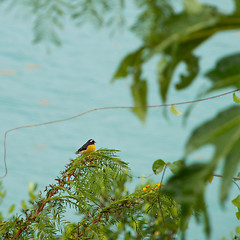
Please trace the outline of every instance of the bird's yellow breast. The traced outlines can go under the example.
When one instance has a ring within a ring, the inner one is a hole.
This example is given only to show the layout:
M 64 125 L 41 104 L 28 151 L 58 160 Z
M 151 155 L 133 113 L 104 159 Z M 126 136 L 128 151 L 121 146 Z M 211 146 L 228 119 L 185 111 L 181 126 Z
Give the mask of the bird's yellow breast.
M 95 151 L 95 145 L 93 144 L 89 145 L 88 145 L 87 149 L 84 151 L 89 153 Z

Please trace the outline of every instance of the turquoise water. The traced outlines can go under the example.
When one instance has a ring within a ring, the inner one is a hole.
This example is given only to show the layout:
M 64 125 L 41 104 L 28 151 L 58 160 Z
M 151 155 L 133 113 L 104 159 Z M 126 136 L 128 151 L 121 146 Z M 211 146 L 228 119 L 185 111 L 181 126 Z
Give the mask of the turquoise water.
M 122 80 L 110 85 L 110 80 L 119 62 L 125 54 L 139 46 L 140 42 L 129 32 L 116 33 L 113 37 L 109 38 L 109 31 L 96 29 L 88 25 L 81 28 L 75 28 L 68 23 L 62 33 L 62 48 L 53 47 L 49 55 L 43 45 L 32 45 L 33 34 L 31 30 L 32 26 L 30 21 L 21 17 L 16 18 L 2 10 L 0 14 L 0 27 L 1 31 L 0 46 L 0 103 L 1 127 L 0 132 L 2 146 L 4 132 L 9 129 L 27 124 L 31 124 L 54 120 L 71 116 L 93 108 L 107 106 L 126 106 L 133 105 L 129 90 L 130 80 Z M 74 157 L 74 152 L 89 138 L 95 138 L 97 148 L 102 147 L 120 149 L 122 159 L 128 162 L 135 175 L 147 175 L 151 173 L 151 166 L 155 159 L 161 158 L 169 162 L 177 160 L 183 155 L 184 145 L 192 129 L 200 123 L 214 116 L 218 110 L 232 104 L 231 95 L 207 103 L 197 104 L 188 121 L 187 127 L 183 127 L 181 117 L 169 115 L 169 120 L 164 119 L 162 109 L 150 109 L 146 124 L 142 125 L 136 117 L 128 110 L 110 110 L 94 112 L 80 118 L 66 122 L 42 127 L 25 129 L 10 133 L 7 140 L 7 160 L 9 173 L 3 182 L 7 192 L 7 196 L 1 207 L 5 208 L 13 203 L 17 203 L 26 198 L 28 182 L 38 182 L 40 189 L 52 182 L 70 158 Z M 215 178 L 213 182 L 208 188 L 208 200 L 213 230 L 212 239 L 219 239 L 224 235 L 229 237 L 229 232 L 238 224 L 230 201 L 224 211 L 218 206 L 218 189 L 220 180 Z M 220 56 L 240 51 L 240 32 L 228 32 L 214 36 L 205 46 L 198 49 L 196 53 L 201 57 L 201 68 L 206 70 L 214 66 L 216 59 Z M 190 88 L 179 93 L 171 89 L 168 102 L 176 102 L 194 99 L 198 89 L 209 86 L 203 75 L 199 77 L 198 81 Z M 151 79 L 149 89 L 151 93 L 148 104 L 160 104 L 155 77 L 156 62 L 152 60 L 146 67 L 146 76 Z M 201 230 L 193 221 L 191 230 L 188 234 L 188 239 L 204 240 Z M 191 161 L 200 161 L 208 158 L 212 151 L 211 147 L 198 152 L 193 156 Z M 226 6 L 225 1 L 219 1 L 221 8 L 227 11 L 231 9 L 231 5 Z M 237 189 L 233 187 L 229 200 L 233 199 L 238 194 Z M 134 9 L 128 11 L 129 15 L 134 14 Z M 0 150 L 0 156 L 3 156 L 3 146 Z M 186 107 L 178 108 L 184 112 Z M 174 80 L 178 82 L 177 73 Z M 1 160 L 0 167 L 4 168 Z M 138 182 L 137 178 L 134 183 Z

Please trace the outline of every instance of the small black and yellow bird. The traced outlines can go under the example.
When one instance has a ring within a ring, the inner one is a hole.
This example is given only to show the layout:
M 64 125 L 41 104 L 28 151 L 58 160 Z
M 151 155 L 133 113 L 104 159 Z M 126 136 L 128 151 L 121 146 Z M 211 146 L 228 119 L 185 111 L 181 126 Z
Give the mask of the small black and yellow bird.
M 89 140 L 81 147 L 75 152 L 76 154 L 89 153 L 95 151 L 95 144 L 96 142 L 92 139 Z

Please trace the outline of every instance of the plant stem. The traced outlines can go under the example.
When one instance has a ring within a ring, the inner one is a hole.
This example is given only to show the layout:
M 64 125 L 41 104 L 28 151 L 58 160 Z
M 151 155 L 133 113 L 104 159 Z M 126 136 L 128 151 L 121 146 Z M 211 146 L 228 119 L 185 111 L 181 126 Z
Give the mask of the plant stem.
M 58 122 L 62 122 L 74 119 L 82 116 L 87 114 L 91 112 L 102 110 L 119 109 L 132 109 L 135 107 L 133 106 L 115 106 L 111 107 L 105 107 L 95 108 L 81 113 L 70 117 L 46 122 L 28 125 L 25 125 L 10 129 L 5 132 L 4 137 L 4 164 L 5 172 L 3 176 L 0 176 L 0 180 L 1 179 L 7 176 L 7 172 L 6 155 L 7 153 L 6 148 L 6 144 L 7 134 L 10 132 L 25 128 L 37 127 L 40 126 L 58 123 Z M 207 101 L 212 99 L 220 97 L 239 91 L 239 89 L 236 89 L 234 90 L 210 97 L 200 99 L 189 101 L 174 103 L 165 104 L 159 105 L 153 105 L 145 106 L 148 108 L 153 108 L 168 107 L 172 105 L 178 105 L 189 104 L 203 101 Z

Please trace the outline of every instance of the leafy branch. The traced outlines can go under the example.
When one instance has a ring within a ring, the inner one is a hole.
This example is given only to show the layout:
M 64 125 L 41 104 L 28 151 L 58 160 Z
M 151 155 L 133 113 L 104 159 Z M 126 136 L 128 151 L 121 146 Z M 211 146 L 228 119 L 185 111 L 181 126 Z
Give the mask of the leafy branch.
M 44 194 L 40 194 L 37 200 L 30 202 L 30 205 L 23 210 L 24 216 L 20 215 L 16 215 L 7 221 L 0 222 L 0 239 L 70 239 L 101 238 L 105 235 L 109 239 L 116 239 L 124 233 L 127 238 L 132 240 L 138 237 L 151 237 L 151 239 L 175 239 L 180 230 L 184 232 L 189 222 L 190 217 L 193 215 L 198 218 L 199 214 L 204 216 L 208 219 L 206 208 L 202 206 L 202 190 L 207 185 L 201 179 L 204 176 L 210 176 L 209 171 L 206 172 L 204 165 L 186 166 L 184 161 L 166 162 L 160 159 L 155 161 L 153 165 L 153 172 L 159 176 L 160 183 L 152 183 L 150 179 L 144 184 L 140 185 L 131 193 L 127 192 L 125 185 L 131 178 L 128 172 L 128 165 L 116 156 L 117 150 L 100 149 L 93 153 L 80 156 L 75 159 L 70 160 L 70 162 L 56 179 L 56 184 L 51 184 L 45 189 Z M 80 217 L 77 223 L 70 222 L 65 220 L 65 212 L 69 210 L 68 207 L 73 208 Z M 170 179 L 163 184 L 167 168 L 174 174 Z M 192 176 L 198 176 L 198 182 L 192 179 L 192 182 L 188 182 L 189 173 Z M 181 194 L 182 189 L 188 192 L 188 196 Z M 235 198 L 234 205 L 239 206 L 238 198 Z M 179 183 L 173 185 L 175 178 Z M 202 175 L 202 171 L 205 171 L 208 175 Z M 130 227 L 132 229 L 132 233 L 127 232 Z M 238 177 L 233 180 L 239 180 Z M 215 176 L 221 175 L 213 174 Z
M 9 221 L 0 222 L 0 239 L 29 239 L 37 237 L 39 239 L 59 239 L 58 231 L 61 232 L 62 239 L 73 239 L 98 238 L 106 233 L 108 237 L 110 236 L 118 236 L 130 227 L 136 232 L 136 236 L 133 234 L 131 239 L 135 239 L 137 235 L 147 236 L 157 234 L 156 237 L 160 235 L 165 239 L 173 239 L 177 231 L 179 223 L 178 216 L 178 204 L 170 197 L 159 191 L 163 183 L 156 184 L 154 189 L 148 192 L 140 185 L 133 193 L 129 194 L 125 189 L 125 183 L 130 180 L 128 173 L 128 168 L 126 163 L 119 159 L 116 155 L 117 150 L 100 149 L 95 152 L 87 155 L 80 156 L 70 162 L 56 179 L 56 184 L 46 187 L 44 196 L 42 193 L 37 201 L 32 201 L 30 206 L 24 210 L 25 217 L 18 215 L 12 217 Z M 81 216 L 78 223 L 69 223 L 64 220 L 64 214 L 68 206 L 71 207 Z M 123 225 L 118 230 L 110 231 L 111 227 L 121 223 Z M 162 182 L 164 177 L 164 172 L 161 179 Z M 58 226 L 59 230 L 56 229 L 56 222 Z

